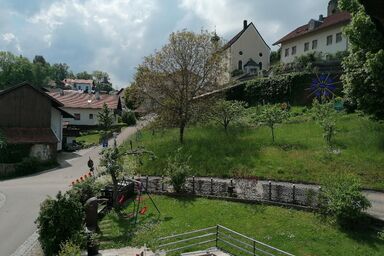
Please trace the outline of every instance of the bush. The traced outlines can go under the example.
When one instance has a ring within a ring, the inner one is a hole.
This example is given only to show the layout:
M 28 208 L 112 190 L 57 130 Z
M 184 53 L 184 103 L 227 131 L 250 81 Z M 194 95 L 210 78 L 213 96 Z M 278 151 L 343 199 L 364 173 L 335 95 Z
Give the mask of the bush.
M 100 192 L 101 186 L 96 183 L 94 177 L 89 177 L 91 178 L 87 178 L 82 182 L 75 184 L 72 189 L 68 191 L 71 197 L 77 197 L 80 202 L 84 205 L 87 200 L 92 197 L 98 196 L 99 192 Z
M 29 155 L 31 146 L 30 145 L 18 144 L 9 144 L 2 147 L 0 147 L 0 163 L 17 163 L 22 161 L 24 157 Z
M 169 158 L 167 163 L 166 172 L 168 176 L 169 176 L 171 180 L 170 181 L 175 191 L 175 192 L 180 193 L 184 191 L 186 180 L 188 176 L 191 172 L 191 168 L 188 164 L 190 157 L 184 158 L 181 153 L 182 148 L 179 148 L 173 158 Z
M 350 175 L 340 175 L 329 180 L 324 186 L 320 194 L 320 209 L 323 214 L 334 217 L 338 223 L 343 225 L 356 223 L 363 215 L 363 211 L 367 209 L 371 204 L 364 196 L 361 192 L 360 188 L 360 184 L 359 180 L 355 177 Z
M 59 256 L 74 256 L 81 255 L 81 247 L 73 242 L 74 241 L 68 241 L 60 245 L 60 251 L 58 255 Z
M 128 125 L 128 126 L 132 126 L 136 124 L 136 119 L 135 115 L 133 111 L 126 111 L 122 113 L 122 121 Z
M 45 255 L 49 256 L 57 254 L 60 250 L 60 245 L 79 236 L 79 233 L 83 230 L 84 216 L 84 209 L 77 197 L 71 197 L 69 193 L 62 195 L 60 191 L 55 198 L 57 199 L 47 198 L 41 205 L 39 215 L 36 221 L 38 228 L 40 242 Z

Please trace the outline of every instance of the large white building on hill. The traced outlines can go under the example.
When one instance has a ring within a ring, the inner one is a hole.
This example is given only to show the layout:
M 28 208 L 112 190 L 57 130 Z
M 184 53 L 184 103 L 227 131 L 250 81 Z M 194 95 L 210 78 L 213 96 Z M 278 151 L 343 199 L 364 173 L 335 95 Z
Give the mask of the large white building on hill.
M 306 24 L 297 28 L 289 33 L 273 44 L 274 45 L 281 45 L 281 63 L 288 63 L 293 62 L 295 58 L 306 54 L 315 52 L 320 53 L 325 59 L 329 55 L 333 55 L 339 52 L 346 51 L 348 48 L 348 40 L 342 32 L 342 28 L 350 22 L 351 18 L 350 14 L 347 12 L 340 12 L 337 6 L 337 0 L 331 0 L 328 5 L 328 10 L 327 17 L 320 15 L 318 20 L 312 19 Z

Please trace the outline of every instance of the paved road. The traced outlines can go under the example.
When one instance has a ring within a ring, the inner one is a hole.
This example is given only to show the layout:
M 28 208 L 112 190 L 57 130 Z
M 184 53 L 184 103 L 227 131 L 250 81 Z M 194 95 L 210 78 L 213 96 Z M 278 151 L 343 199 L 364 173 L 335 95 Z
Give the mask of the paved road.
M 38 214 L 40 203 L 49 195 L 54 197 L 59 190 L 63 191 L 69 189 L 69 183 L 87 172 L 87 162 L 90 156 L 94 161 L 96 167 L 99 161 L 99 153 L 101 149 L 100 146 L 71 153 L 61 153 L 58 158 L 61 167 L 53 170 L 30 176 L 0 182 L 0 256 L 10 255 L 17 250 L 20 245 L 35 232 L 36 228 L 34 222 Z M 143 126 L 147 123 L 146 122 L 139 122 L 138 126 L 125 128 L 116 138 L 119 145 L 128 137 L 136 132 L 138 128 Z

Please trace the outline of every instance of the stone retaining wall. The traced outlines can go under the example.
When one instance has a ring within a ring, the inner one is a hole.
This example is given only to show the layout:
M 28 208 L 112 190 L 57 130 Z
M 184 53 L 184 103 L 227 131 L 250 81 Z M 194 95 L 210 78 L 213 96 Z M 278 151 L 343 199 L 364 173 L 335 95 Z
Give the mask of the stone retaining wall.
M 314 208 L 316 208 L 318 203 L 319 186 L 303 184 L 296 184 L 284 182 L 278 182 L 253 179 L 227 179 L 198 177 L 188 179 L 185 185 L 185 192 L 189 194 L 193 194 L 201 196 L 213 196 L 221 198 L 229 198 L 253 201 L 265 201 L 277 203 L 292 204 Z M 142 182 L 144 188 L 148 187 L 148 191 L 152 193 L 173 193 L 174 191 L 168 177 L 159 177 L 152 176 L 148 177 L 143 177 L 135 178 Z

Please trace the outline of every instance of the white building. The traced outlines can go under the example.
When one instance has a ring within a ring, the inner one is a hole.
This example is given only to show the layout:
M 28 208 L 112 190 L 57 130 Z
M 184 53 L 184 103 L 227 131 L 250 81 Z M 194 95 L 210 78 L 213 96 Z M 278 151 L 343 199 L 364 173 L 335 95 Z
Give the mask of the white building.
M 347 12 L 340 12 L 337 7 L 337 0 L 331 0 L 328 5 L 328 15 L 324 19 L 323 15 L 320 15 L 318 20 L 311 19 L 308 23 L 295 29 L 273 44 L 274 45 L 281 45 L 281 63 L 290 63 L 297 57 L 310 53 L 316 52 L 321 54 L 325 59 L 329 55 L 339 52 L 346 51 L 348 47 L 348 40 L 342 32 L 342 28 L 350 22 L 351 18 L 350 14 Z
M 64 83 L 66 87 L 70 87 L 73 90 L 83 91 L 90 92 L 94 88 L 94 84 L 93 80 L 79 79 L 64 79 L 63 82 Z
M 243 29 L 236 35 L 225 45 L 223 49 L 224 53 L 228 56 L 228 69 L 231 74 L 236 71 L 254 75 L 260 74 L 262 70 L 268 70 L 270 66 L 270 48 L 264 40 L 256 28 L 253 23 L 248 24 L 246 20 L 244 20 Z
M 75 117 L 72 119 L 68 119 L 64 118 L 64 120 L 68 125 L 83 126 L 95 126 L 99 124 L 97 116 L 99 112 L 103 107 L 104 103 L 114 112 L 115 116 L 115 122 L 117 122 L 117 114 L 120 114 L 121 110 L 121 103 L 119 95 L 100 94 L 98 93 L 94 94 L 84 93 L 80 91 L 66 90 L 62 90 L 58 92 L 51 92 L 48 94 L 65 105 L 61 108 Z

